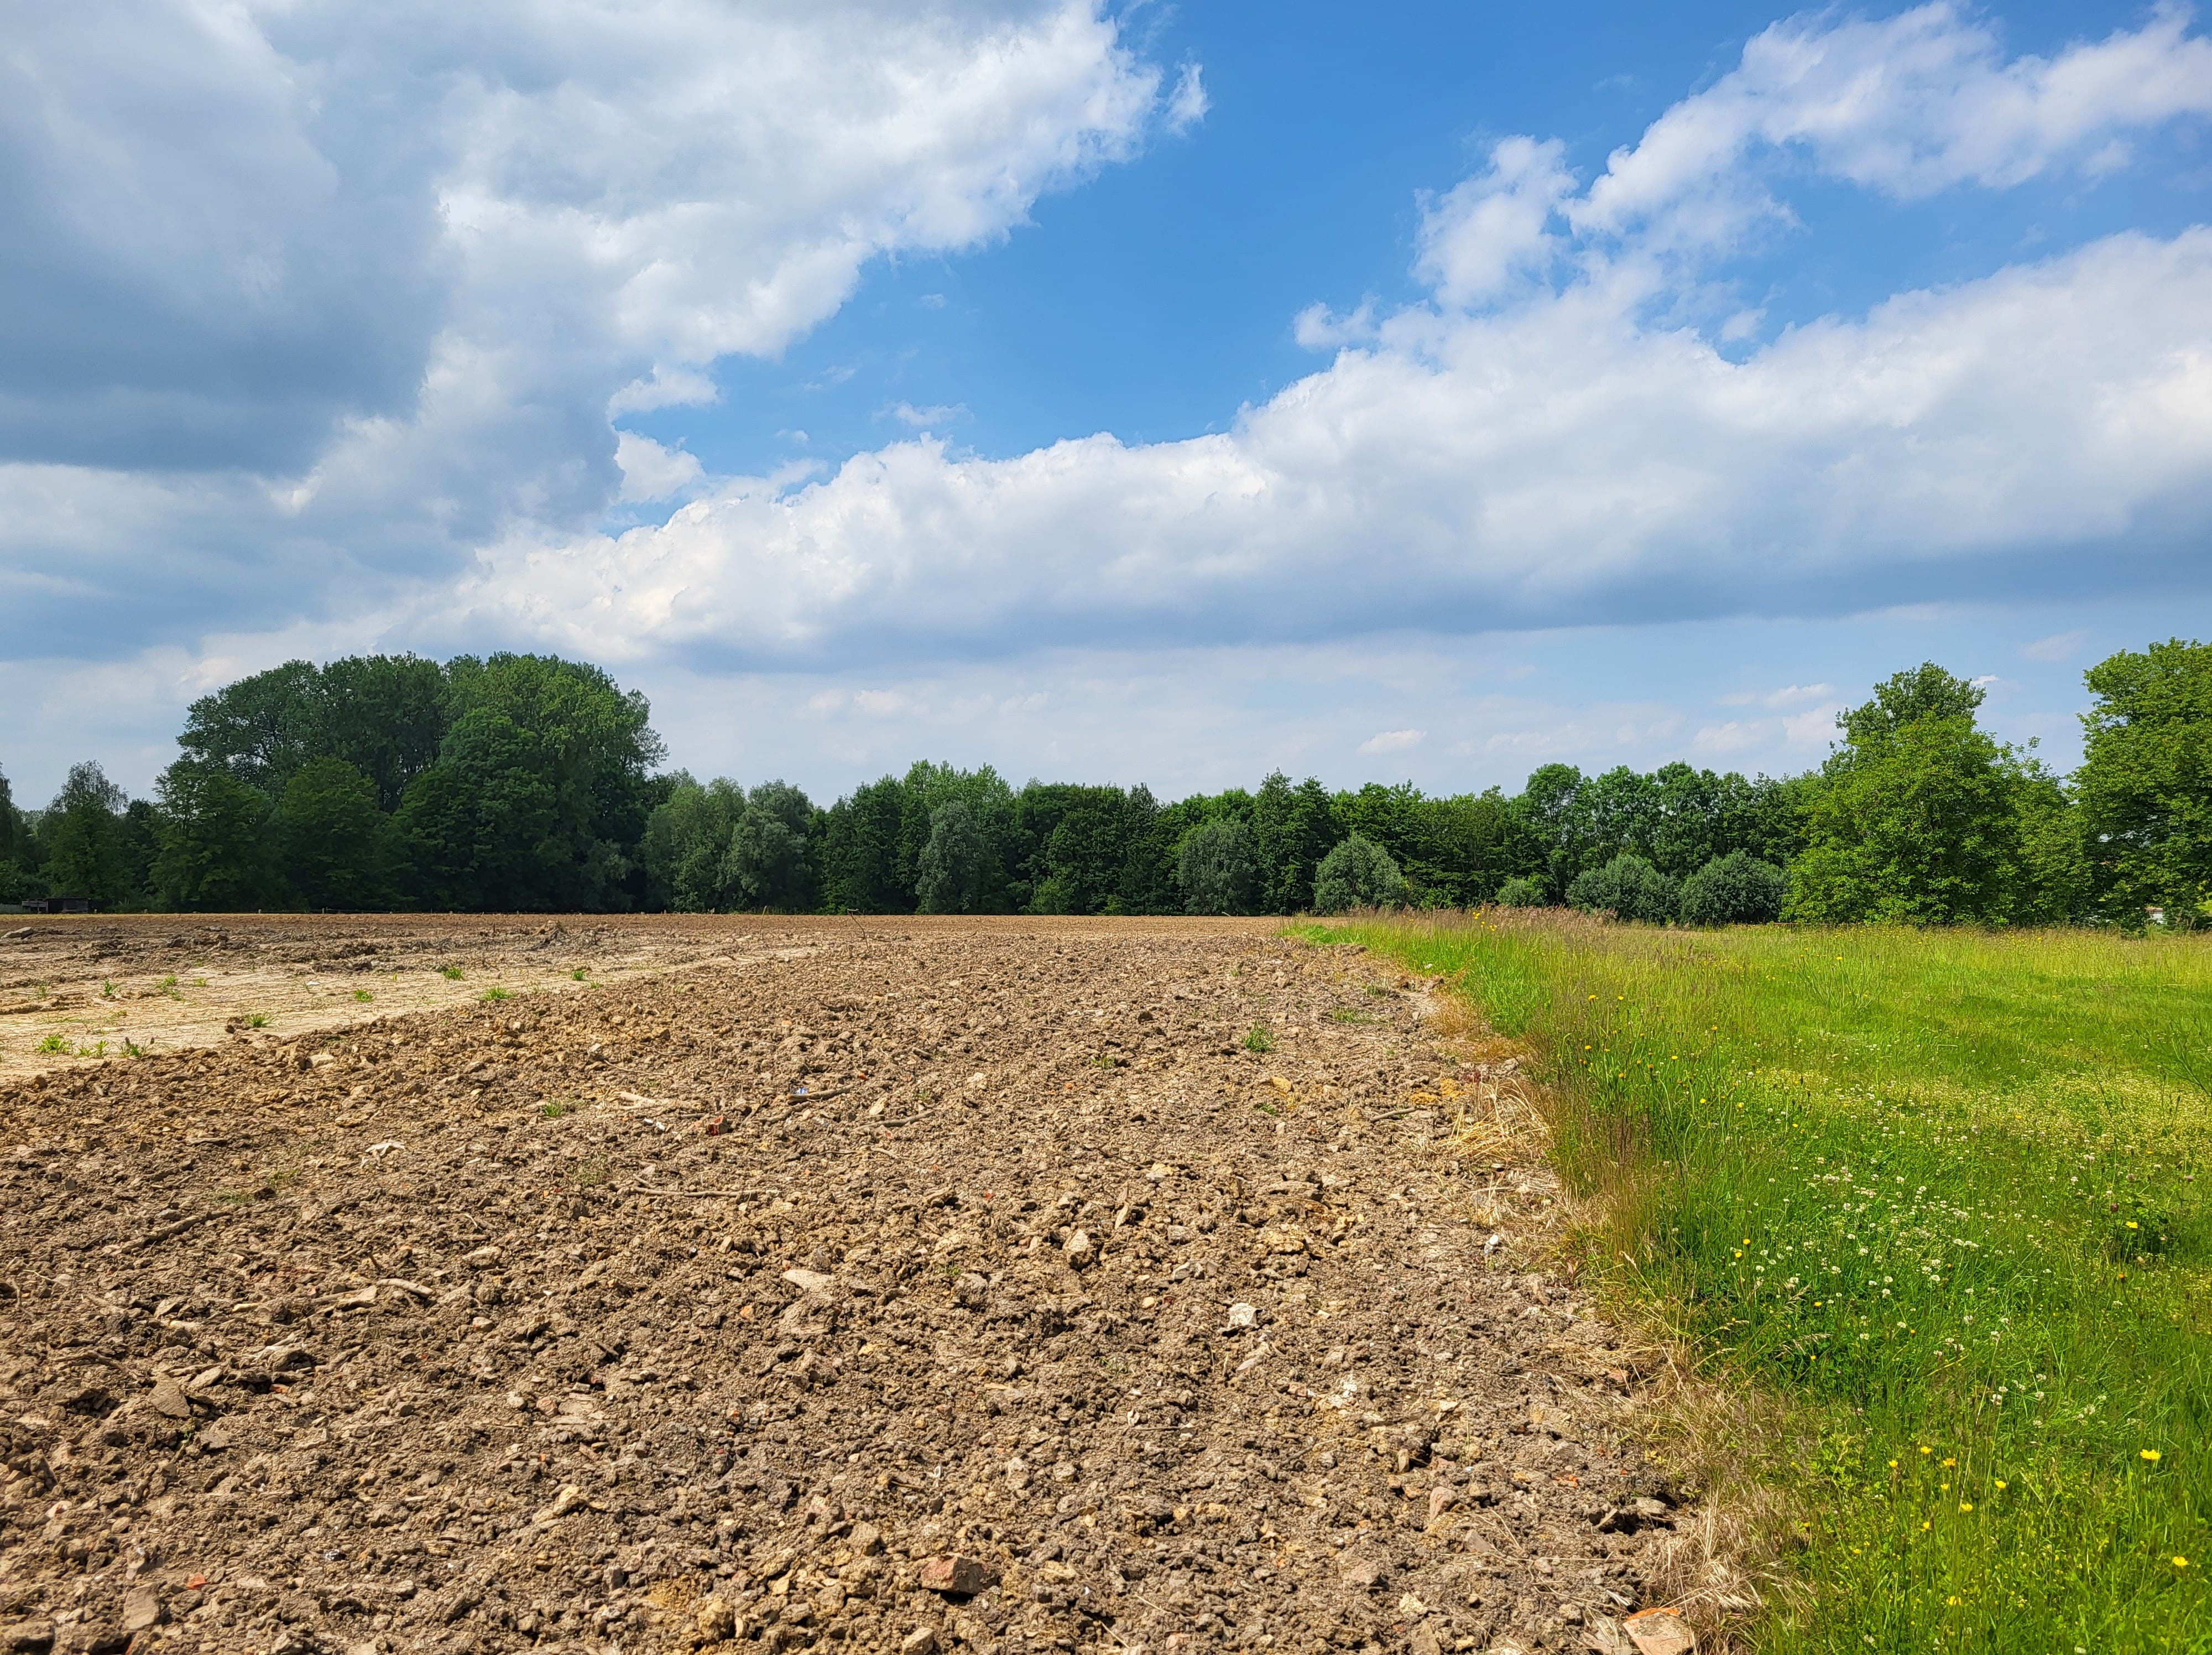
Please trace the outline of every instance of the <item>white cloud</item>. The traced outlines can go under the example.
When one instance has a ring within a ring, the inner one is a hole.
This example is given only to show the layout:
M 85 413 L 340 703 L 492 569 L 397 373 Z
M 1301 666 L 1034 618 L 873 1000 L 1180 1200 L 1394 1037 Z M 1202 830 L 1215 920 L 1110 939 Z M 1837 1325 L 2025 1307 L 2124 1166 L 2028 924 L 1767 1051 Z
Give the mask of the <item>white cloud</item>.
M 1301 338 L 1344 342 L 1334 362 L 1207 437 L 1134 447 L 1100 434 L 1006 459 L 957 458 L 934 441 L 895 443 L 792 493 L 733 478 L 657 526 L 576 538 L 524 526 L 494 544 L 461 603 L 484 624 L 641 654 L 710 646 L 748 660 L 803 662 L 850 649 L 1000 654 L 1049 644 L 1352 636 L 1417 614 L 1440 630 L 1698 613 L 1759 605 L 1855 605 L 1911 575 L 2090 548 L 2170 556 L 2212 506 L 2212 229 L 2160 240 L 2127 233 L 1943 289 L 1902 293 L 1862 315 L 1824 317 L 1736 355 L 1655 309 L 1656 253 L 1699 244 L 1712 199 L 1755 183 L 1742 158 L 1751 140 L 1803 141 L 1832 172 L 1896 192 L 2012 182 L 2106 128 L 2192 108 L 2212 59 L 2175 14 L 2052 60 L 2001 60 L 1986 30 L 1935 7 L 1886 23 L 1797 21 L 1758 37 L 1738 70 L 1666 113 L 1587 191 L 1577 194 L 1557 145 L 1516 137 L 1494 145 L 1484 172 L 1432 204 L 1419 236 L 1419 271 L 1436 300 L 1382 318 L 1305 313 Z M 2157 91 L 2142 103 L 2111 95 L 2118 65 Z M 2008 109 L 2007 137 L 1980 143 L 1975 122 Z
M 733 7 L 703 0 L 611 9 L 591 0 L 497 0 L 459 9 L 421 0 L 250 0 L 222 8 L 127 0 L 122 10 L 37 9 L 14 21 L 0 71 L 0 173 L 11 179 L 9 255 L 0 262 L 0 498 L 55 501 L 49 534 L 34 516 L 0 529 L 10 587 L 115 593 L 115 635 L 143 636 L 213 611 L 313 611 L 337 576 L 349 605 L 445 575 L 518 522 L 555 533 L 590 527 L 617 498 L 659 486 L 621 461 L 611 416 L 714 399 L 713 362 L 729 354 L 774 355 L 838 309 L 877 256 L 974 248 L 1020 225 L 1037 197 L 1129 154 L 1165 116 L 1161 70 L 1133 56 L 1094 0 L 967 0 L 921 9 L 876 0 Z M 176 546 L 175 564 L 147 559 L 145 545 Z M 19 608 L 0 627 L 43 628 Z M 216 556 L 187 557 L 204 530 Z
M 2025 645 L 2020 650 L 2021 654 L 2031 660 L 2045 662 L 2063 661 L 2077 654 L 2090 640 L 2092 636 L 2087 630 L 2076 629 L 2040 638 Z
M 891 418 L 913 429 L 921 429 L 967 417 L 970 412 L 964 405 L 932 405 L 918 407 L 907 401 L 900 401 L 884 411 Z
M 704 471 L 696 456 L 678 449 L 672 449 L 638 434 L 624 432 L 618 434 L 616 460 L 623 476 L 620 498 L 632 502 L 665 501 L 687 495 L 701 483 Z
M 1752 217 L 1779 210 L 1744 160 L 1759 147 L 1799 147 L 1830 175 L 1910 199 L 1966 183 L 2003 188 L 2073 161 L 2090 170 L 2109 169 L 2115 130 L 2150 127 L 2184 114 L 2212 113 L 2212 41 L 2189 34 L 2186 9 L 2162 4 L 2142 28 L 2071 46 L 2051 59 L 2029 55 L 2005 60 L 1996 32 L 1951 4 L 1936 3 L 1879 21 L 1812 13 L 1772 26 L 1747 45 L 1740 67 L 1663 114 L 1634 146 L 1620 149 L 1571 214 L 1582 228 L 1617 234 L 1666 219 L 1668 240 L 1723 240 Z
M 1201 121 L 1210 108 L 1210 101 L 1204 88 L 1200 66 L 1194 63 L 1183 66 L 1167 102 L 1165 122 L 1168 131 L 1180 136 Z
M 1416 729 L 1401 729 L 1377 733 L 1358 745 L 1357 751 L 1361 756 L 1374 756 L 1410 749 L 1422 742 L 1427 733 Z

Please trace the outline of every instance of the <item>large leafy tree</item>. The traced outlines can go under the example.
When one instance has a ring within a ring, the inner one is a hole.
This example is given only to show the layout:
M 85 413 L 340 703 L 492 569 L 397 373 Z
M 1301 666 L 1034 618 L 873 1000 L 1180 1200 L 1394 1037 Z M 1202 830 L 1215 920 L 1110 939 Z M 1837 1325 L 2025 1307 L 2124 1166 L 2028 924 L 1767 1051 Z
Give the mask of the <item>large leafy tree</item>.
M 170 765 L 158 782 L 160 843 L 151 873 L 155 893 L 162 907 L 182 910 L 242 911 L 268 906 L 275 884 L 269 833 L 270 806 L 265 795 L 218 764 L 185 759 Z
M 2022 849 L 2023 828 L 2037 809 L 2036 792 L 2046 780 L 2039 770 L 1981 731 L 1975 717 L 1984 691 L 1930 663 L 1885 681 L 1869 702 L 1838 717 L 1843 739 L 1827 762 L 1808 814 L 1808 846 L 1793 869 L 1790 914 L 1810 921 L 2000 922 L 2047 917 L 2048 893 L 2032 886 Z M 2045 792 L 2045 807 L 2063 808 Z
M 2097 700 L 2084 717 L 2084 762 L 2075 777 L 2081 814 L 2081 837 L 2103 906 L 2130 922 L 2155 908 L 2172 924 L 2212 924 L 2212 645 L 2172 639 L 2138 652 L 2120 652 L 2089 670 L 2085 680 Z
M 40 821 L 46 881 L 52 894 L 88 897 L 102 908 L 132 906 L 143 901 L 143 891 L 133 882 L 131 849 L 126 841 L 125 817 L 129 801 L 123 789 L 108 778 L 96 761 L 72 765 L 63 786 Z
M 294 772 L 285 785 L 277 810 L 277 830 L 284 877 L 295 898 L 310 910 L 356 910 L 384 907 L 388 902 L 386 818 L 379 810 L 375 783 L 356 765 L 335 756 L 311 759 Z

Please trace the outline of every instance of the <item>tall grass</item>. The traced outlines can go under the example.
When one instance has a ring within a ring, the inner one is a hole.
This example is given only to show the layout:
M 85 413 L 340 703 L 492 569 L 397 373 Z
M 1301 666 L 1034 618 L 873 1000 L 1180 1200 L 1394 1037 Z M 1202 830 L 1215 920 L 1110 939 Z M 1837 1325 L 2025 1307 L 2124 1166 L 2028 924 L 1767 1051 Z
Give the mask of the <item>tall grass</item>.
M 1498 912 L 1322 930 L 1450 978 L 1498 1031 L 1529 1042 L 1551 1091 L 1559 1170 L 1593 1217 L 1576 1242 L 1609 1289 L 1672 1329 L 1704 1367 L 1783 1396 L 1793 1428 L 1747 1451 L 1796 1499 L 1796 1564 L 1807 1585 L 1752 1635 L 1774 1650 L 2212 1651 L 2212 1228 L 2205 1194 L 2212 1087 L 2212 947 L 2191 938 L 1761 928 L 1692 934 Z

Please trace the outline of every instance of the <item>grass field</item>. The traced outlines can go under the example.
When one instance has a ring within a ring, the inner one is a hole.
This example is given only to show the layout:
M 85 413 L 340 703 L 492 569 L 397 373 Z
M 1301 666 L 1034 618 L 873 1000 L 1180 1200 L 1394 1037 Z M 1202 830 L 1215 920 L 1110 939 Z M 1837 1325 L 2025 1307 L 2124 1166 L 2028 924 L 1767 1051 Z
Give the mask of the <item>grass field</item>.
M 1790 1497 L 1785 1566 L 1802 1583 L 1749 1637 L 1771 1650 L 2212 1651 L 2212 1233 L 2203 1186 L 2212 1171 L 2212 946 L 2193 938 L 1750 928 L 1699 934 L 1498 912 L 1315 930 L 1316 940 L 1355 940 L 1453 980 L 1495 1028 L 1534 1046 L 1553 1098 L 1554 1153 L 1590 1218 L 1576 1241 L 1612 1293 L 1676 1335 L 1704 1370 L 1780 1399 L 1784 1426 L 1741 1450 L 1747 1469 Z

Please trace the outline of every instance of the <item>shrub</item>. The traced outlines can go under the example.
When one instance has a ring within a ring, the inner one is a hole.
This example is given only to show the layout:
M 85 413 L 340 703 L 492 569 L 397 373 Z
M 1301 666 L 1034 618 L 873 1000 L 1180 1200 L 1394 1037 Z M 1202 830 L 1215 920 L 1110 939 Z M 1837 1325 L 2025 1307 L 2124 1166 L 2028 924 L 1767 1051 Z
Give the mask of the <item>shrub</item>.
M 1258 879 L 1258 867 L 1250 831 L 1242 821 L 1218 817 L 1198 824 L 1182 836 L 1178 850 L 1177 875 L 1188 913 L 1197 915 L 1224 915 L 1249 912 Z
M 1677 883 L 1640 856 L 1622 851 L 1599 868 L 1586 870 L 1570 884 L 1566 895 L 1569 904 L 1592 912 L 1611 912 L 1622 920 L 1660 924 L 1677 916 L 1680 897 Z
M 1316 873 L 1313 905 L 1319 913 L 1340 913 L 1353 908 L 1388 908 L 1401 904 L 1406 898 L 1407 884 L 1397 864 L 1382 848 L 1356 832 L 1335 846 L 1321 861 Z
M 1778 919 L 1788 892 L 1788 877 L 1784 870 L 1741 850 L 1712 859 L 1683 882 L 1680 895 L 1680 916 L 1685 922 L 1703 926 L 1770 922 Z
M 1546 894 L 1542 885 L 1534 879 L 1525 876 L 1516 876 L 1506 880 L 1500 887 L 1494 900 L 1497 905 L 1512 908 L 1530 908 L 1546 905 Z

